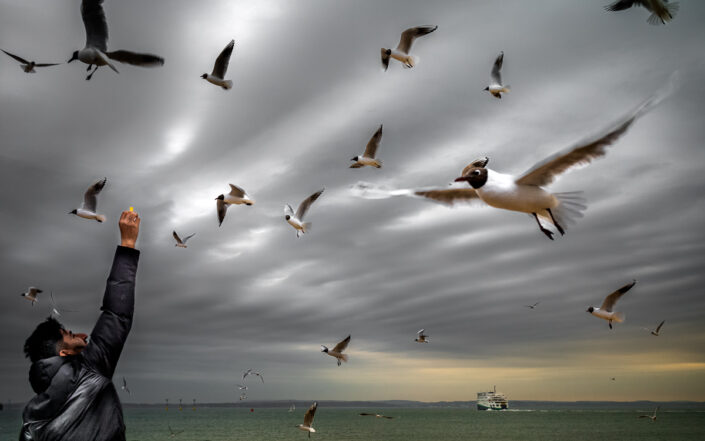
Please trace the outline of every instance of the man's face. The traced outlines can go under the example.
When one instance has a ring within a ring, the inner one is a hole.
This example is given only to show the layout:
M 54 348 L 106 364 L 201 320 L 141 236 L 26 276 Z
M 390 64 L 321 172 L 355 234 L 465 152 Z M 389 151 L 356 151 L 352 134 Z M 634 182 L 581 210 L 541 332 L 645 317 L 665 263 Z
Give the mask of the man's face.
M 85 348 L 87 344 L 87 340 L 88 336 L 82 333 L 76 334 L 69 330 L 62 329 L 61 331 L 63 339 L 62 346 L 60 350 L 59 355 L 63 356 L 79 354 Z

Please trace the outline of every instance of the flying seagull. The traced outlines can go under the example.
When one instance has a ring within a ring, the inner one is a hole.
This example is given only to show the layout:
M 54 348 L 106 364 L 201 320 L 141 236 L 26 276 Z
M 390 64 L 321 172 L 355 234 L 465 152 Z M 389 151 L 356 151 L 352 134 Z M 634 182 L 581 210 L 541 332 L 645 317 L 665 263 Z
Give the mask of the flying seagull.
M 183 239 L 182 240 L 174 229 L 173 233 L 173 236 L 177 243 L 175 245 L 176 247 L 187 248 L 186 242 L 197 233 L 194 233 L 188 236 Z
M 299 430 L 306 431 L 308 432 L 308 436 L 310 439 L 310 434 L 317 431 L 311 426 L 313 421 L 317 407 L 317 402 L 314 402 L 310 407 L 305 414 L 303 423 L 296 426 Z
M 553 240 L 553 232 L 544 227 L 539 218 L 540 217 L 552 223 L 561 235 L 565 234 L 566 224 L 575 222 L 586 208 L 580 192 L 550 193 L 543 188 L 563 173 L 574 167 L 588 164 L 607 153 L 607 148 L 617 141 L 626 132 L 636 119 L 650 110 L 667 96 L 673 88 L 672 80 L 668 86 L 642 103 L 634 110 L 623 117 L 609 128 L 570 147 L 560 151 L 537 163 L 520 176 L 516 176 L 500 173 L 483 166 L 468 165 L 463 169 L 461 177 L 456 178 L 455 182 L 467 182 L 476 192 L 478 197 L 488 205 L 502 209 L 527 213 L 533 216 L 541 230 L 549 239 Z
M 362 156 L 356 156 L 350 159 L 355 162 L 349 168 L 359 168 L 365 166 L 371 166 L 377 168 L 382 168 L 382 161 L 375 158 L 376 152 L 382 137 L 383 125 L 380 125 L 369 141 Z
M 500 52 L 496 59 L 491 72 L 491 81 L 489 85 L 483 90 L 489 91 L 491 95 L 501 100 L 501 93 L 508 93 L 510 90 L 510 86 L 502 84 L 501 74 L 501 70 L 503 63 L 503 59 L 504 53 Z
M 389 65 L 390 58 L 394 58 L 402 63 L 404 67 L 411 68 L 415 66 L 416 62 L 416 58 L 408 54 L 413 43 L 416 38 L 426 35 L 436 30 L 439 26 L 419 26 L 417 27 L 410 28 L 402 32 L 400 41 L 395 50 L 383 48 L 381 50 L 381 58 L 384 69 L 386 71 Z
M 636 418 L 642 419 L 640 418 L 648 418 L 653 422 L 656 420 L 657 416 L 657 411 L 658 411 L 660 407 L 658 406 L 657 406 L 654 411 L 653 415 L 640 415 Z
M 289 408 L 288 411 L 288 412 L 292 412 L 295 411 L 296 407 L 294 403 L 292 403 Z
M 127 385 L 125 377 L 123 375 L 122 381 L 123 379 L 121 389 L 128 393 L 128 395 L 131 395 L 131 393 Z
M 324 188 L 309 196 L 308 198 L 301 202 L 295 214 L 292 207 L 287 204 L 284 209 L 286 221 L 293 227 L 296 229 L 297 234 L 297 238 L 302 234 L 308 232 L 312 225 L 312 223 L 303 221 L 305 215 L 313 202 L 316 201 L 326 188 Z
M 240 396 L 239 395 L 239 400 L 241 401 L 246 399 L 247 397 L 246 392 L 242 392 Z
M 419 329 L 421 330 L 417 331 L 418 336 L 414 341 L 418 342 L 419 343 L 428 343 L 428 335 L 425 335 L 424 333 L 425 329 Z
M 216 204 L 219 226 L 221 225 L 225 217 L 227 210 L 230 205 L 238 205 L 243 204 L 249 206 L 253 205 L 255 201 L 240 187 L 229 183 L 231 190 L 227 195 L 223 194 L 216 197 Z
M 672 20 L 679 8 L 679 4 L 676 2 L 671 3 L 667 0 L 620 0 L 604 7 L 608 11 L 620 11 L 628 9 L 634 6 L 641 6 L 653 14 L 647 19 L 647 23 L 654 25 L 665 24 L 671 20 Z
M 68 62 L 79 60 L 88 65 L 87 72 L 94 66 L 96 67 L 85 79 L 89 81 L 99 67 L 108 65 L 114 72 L 119 73 L 110 60 L 114 60 L 123 63 L 146 67 L 155 67 L 164 65 L 164 59 L 156 55 L 139 53 L 123 50 L 107 52 L 108 28 L 105 13 L 102 5 L 104 0 L 82 0 L 81 7 L 81 12 L 86 34 L 86 43 L 84 48 L 74 52 Z
M 598 308 L 591 306 L 585 311 L 597 317 L 608 321 L 609 327 L 612 330 L 612 321 L 620 323 L 624 321 L 625 315 L 620 312 L 614 312 L 613 308 L 616 303 L 621 297 L 624 294 L 632 288 L 636 284 L 636 280 L 634 280 L 629 284 L 625 285 L 609 295 L 605 298 L 601 306 Z
M 170 437 L 173 438 L 178 434 L 183 432 L 185 430 L 174 431 L 169 424 L 168 429 L 169 427 Z
M 107 178 L 101 179 L 92 184 L 86 191 L 84 195 L 84 201 L 81 208 L 75 209 L 68 214 L 73 214 L 86 219 L 93 219 L 99 222 L 104 222 L 107 218 L 103 215 L 96 214 L 97 200 L 97 196 L 106 184 Z
M 373 416 L 376 418 L 383 418 L 388 419 L 392 419 L 395 417 L 386 416 L 381 414 L 365 413 L 361 413 L 358 415 L 363 416 Z
M 348 362 L 348 355 L 342 353 L 347 347 L 351 339 L 349 334 L 345 339 L 340 342 L 330 351 L 326 346 L 321 345 L 321 351 L 337 359 L 337 365 L 340 366 L 342 361 Z
M 535 309 L 540 302 L 535 302 L 534 304 L 530 305 L 523 305 L 526 307 L 531 309 Z
M 33 286 L 30 286 L 27 292 L 21 293 L 21 297 L 22 296 L 26 299 L 32 302 L 32 306 L 34 306 L 34 303 L 38 301 L 37 296 L 38 294 L 43 292 L 44 291 L 40 289 Z
M 233 84 L 231 80 L 225 80 L 224 77 L 227 71 L 230 59 L 234 46 L 234 40 L 231 40 L 227 46 L 222 50 L 216 60 L 211 74 L 204 73 L 200 77 L 213 84 L 219 86 L 225 90 L 231 89 Z
M 655 336 L 659 336 L 660 330 L 663 325 L 665 322 L 665 320 L 663 320 L 657 327 L 655 330 L 653 330 L 646 328 L 642 328 L 648 330 L 651 334 Z
M 259 372 L 253 371 L 253 369 L 247 369 L 243 374 L 243 382 L 247 376 L 252 375 L 258 376 L 262 382 L 263 384 L 264 382 L 263 375 Z
M 36 67 L 46 67 L 58 65 L 60 63 L 53 63 L 49 64 L 43 63 L 37 63 L 34 61 L 28 61 L 23 58 L 8 52 L 4 50 L 0 49 L 6 54 L 11 57 L 17 61 L 21 64 L 21 69 L 26 73 L 37 73 L 34 69 Z

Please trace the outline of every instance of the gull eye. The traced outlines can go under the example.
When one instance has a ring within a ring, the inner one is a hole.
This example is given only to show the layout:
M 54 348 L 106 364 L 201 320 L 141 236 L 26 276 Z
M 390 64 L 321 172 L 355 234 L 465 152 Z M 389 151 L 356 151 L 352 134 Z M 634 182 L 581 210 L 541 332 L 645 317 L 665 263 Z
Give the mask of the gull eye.
M 475 170 L 471 173 L 475 176 L 480 176 L 481 173 L 480 170 Z

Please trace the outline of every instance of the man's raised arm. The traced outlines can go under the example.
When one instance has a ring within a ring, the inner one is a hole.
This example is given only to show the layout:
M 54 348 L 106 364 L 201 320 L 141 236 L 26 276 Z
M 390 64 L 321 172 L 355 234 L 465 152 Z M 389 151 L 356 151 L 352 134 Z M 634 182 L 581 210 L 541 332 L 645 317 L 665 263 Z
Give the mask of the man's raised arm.
M 103 299 L 102 312 L 91 334 L 89 342 L 83 353 L 84 358 L 89 366 L 111 379 L 131 327 L 134 309 L 135 277 L 140 252 L 134 248 L 139 232 L 140 218 L 136 212 L 124 211 L 120 218 L 119 225 L 121 236 L 121 245 L 117 248 Z

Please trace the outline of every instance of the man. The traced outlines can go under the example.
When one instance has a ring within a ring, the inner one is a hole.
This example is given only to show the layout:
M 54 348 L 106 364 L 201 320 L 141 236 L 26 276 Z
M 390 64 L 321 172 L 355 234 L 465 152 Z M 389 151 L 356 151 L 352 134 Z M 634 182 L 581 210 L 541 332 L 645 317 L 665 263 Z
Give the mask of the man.
M 139 232 L 140 218 L 136 212 L 124 211 L 119 220 L 121 243 L 117 248 L 103 299 L 102 312 L 88 340 L 87 334 L 75 334 L 51 317 L 39 325 L 25 343 L 25 354 L 32 362 L 29 374 L 30 383 L 36 394 L 28 403 L 23 412 L 23 425 L 19 441 L 125 441 L 125 430 L 121 406 L 116 390 L 111 380 L 132 323 L 134 304 L 135 277 L 140 252 L 134 248 Z

